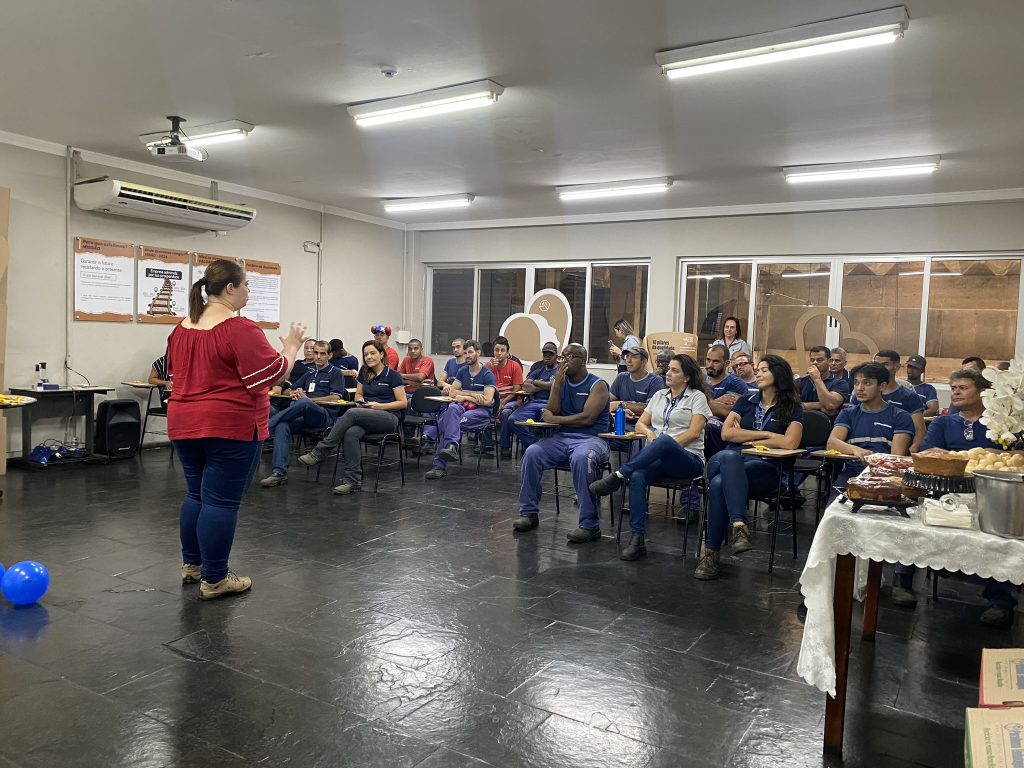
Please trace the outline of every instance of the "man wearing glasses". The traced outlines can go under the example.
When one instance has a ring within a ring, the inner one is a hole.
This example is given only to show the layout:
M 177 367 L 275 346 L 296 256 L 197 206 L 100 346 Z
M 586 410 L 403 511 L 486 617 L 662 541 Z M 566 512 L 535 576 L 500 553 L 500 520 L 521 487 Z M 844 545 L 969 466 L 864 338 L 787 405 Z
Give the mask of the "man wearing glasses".
M 751 358 L 746 352 L 738 351 L 731 356 L 731 365 L 733 373 L 746 384 L 748 394 L 753 394 L 758 392 L 758 388 Z
M 542 412 L 543 422 L 559 426 L 552 435 L 543 437 L 526 450 L 521 465 L 520 516 L 513 524 L 514 531 L 525 532 L 538 528 L 538 506 L 541 496 L 541 479 L 544 471 L 568 462 L 579 503 L 579 527 L 568 534 L 568 542 L 579 544 L 600 540 L 601 533 L 596 500 L 589 487 L 597 478 L 597 468 L 607 461 L 609 451 L 607 443 L 596 435 L 609 430 L 609 392 L 607 384 L 587 369 L 588 350 L 578 344 L 569 344 L 564 351 L 564 358 L 553 378 L 547 406 Z
M 957 408 L 958 412 L 937 417 L 930 425 L 920 449 L 937 448 L 953 451 L 968 450 L 977 447 L 999 450 L 999 446 L 986 436 L 986 427 L 979 421 L 985 410 L 980 393 L 991 386 L 978 369 L 962 368 L 950 374 L 951 404 Z M 1013 621 L 1015 601 L 1012 584 L 987 579 L 982 594 L 988 606 L 981 616 L 981 621 L 989 626 L 1008 627 Z M 913 592 L 914 566 L 897 564 L 892 598 L 894 604 L 904 607 L 914 607 L 918 601 Z

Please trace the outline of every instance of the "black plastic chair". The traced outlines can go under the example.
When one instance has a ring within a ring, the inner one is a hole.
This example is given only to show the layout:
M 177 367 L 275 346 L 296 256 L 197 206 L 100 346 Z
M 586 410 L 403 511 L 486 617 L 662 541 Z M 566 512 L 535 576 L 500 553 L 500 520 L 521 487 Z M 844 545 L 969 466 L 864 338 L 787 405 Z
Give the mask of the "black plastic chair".
M 405 485 L 405 479 L 403 453 L 404 448 L 403 429 L 401 421 L 396 431 L 388 433 L 365 434 L 360 441 L 364 450 L 361 461 L 365 463 L 368 459 L 369 453 L 366 449 L 374 446 L 378 448 L 375 464 L 374 494 L 378 491 L 381 471 L 381 467 L 399 465 L 401 476 L 401 486 Z M 390 443 L 397 446 L 397 458 L 392 461 L 384 462 L 385 449 Z M 332 476 L 332 484 L 336 482 L 338 469 L 343 452 L 340 446 L 335 453 L 335 461 Z M 317 480 L 319 480 L 319 464 L 318 466 Z
M 442 395 L 441 390 L 432 386 L 420 386 L 413 392 L 410 406 L 413 413 L 407 413 L 404 418 L 404 429 L 412 428 L 412 437 L 419 449 L 416 456 L 416 465 L 419 466 L 422 453 L 425 426 L 437 426 L 437 415 L 443 407 L 441 403 L 426 398 Z M 406 451 L 411 450 L 413 446 L 411 441 L 405 441 Z
M 674 511 L 677 495 L 681 499 L 689 495 L 693 487 L 697 486 L 700 490 L 701 498 L 701 513 L 698 525 L 698 532 L 702 531 L 706 517 L 707 499 L 707 489 L 706 476 L 702 474 L 690 479 L 675 481 L 668 479 L 648 484 L 648 498 L 652 488 L 662 488 L 671 494 L 667 501 L 668 509 Z M 684 526 L 682 556 L 686 556 L 688 546 L 689 520 L 688 516 L 681 517 L 670 513 L 671 519 L 683 520 Z M 623 511 L 620 515 L 616 536 L 616 542 L 620 540 L 625 514 L 625 510 L 623 505 Z
M 560 515 L 560 507 L 559 472 L 567 472 L 571 473 L 571 468 L 570 463 L 566 462 L 553 468 L 554 490 L 556 510 L 556 515 Z M 610 459 L 607 459 L 597 467 L 598 478 L 602 477 L 606 474 L 610 474 L 613 471 Z M 610 525 L 615 525 L 614 493 L 608 496 L 609 503 L 610 519 Z M 600 498 L 598 501 L 598 517 L 600 514 Z
M 831 479 L 832 462 L 808 457 L 796 459 L 789 471 L 789 488 L 791 496 L 796 494 L 795 474 L 799 473 L 814 477 L 816 482 L 815 505 L 815 522 L 820 519 L 823 498 L 827 498 Z M 804 410 L 803 415 L 803 434 L 800 447 L 806 451 L 820 450 L 825 448 L 833 427 L 832 420 L 822 412 Z
M 144 447 L 145 438 L 147 434 L 162 434 L 166 435 L 166 430 L 162 432 L 150 432 L 148 429 L 148 420 L 150 416 L 167 419 L 167 403 L 159 396 L 162 390 L 158 387 L 154 387 L 149 390 L 147 404 L 143 416 L 143 421 L 140 448 Z M 158 396 L 158 405 L 154 406 L 153 401 L 154 394 Z M 174 452 L 172 450 L 172 461 Z

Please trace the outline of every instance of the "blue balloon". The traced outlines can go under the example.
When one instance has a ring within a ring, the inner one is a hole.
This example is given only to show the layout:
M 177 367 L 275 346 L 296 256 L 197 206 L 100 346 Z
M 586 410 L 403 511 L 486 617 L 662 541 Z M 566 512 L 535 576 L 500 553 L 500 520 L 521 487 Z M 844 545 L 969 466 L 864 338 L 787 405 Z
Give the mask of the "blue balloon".
M 50 583 L 50 576 L 48 570 L 40 563 L 33 561 L 23 561 L 10 566 L 0 579 L 0 590 L 11 603 L 18 606 L 31 605 L 37 602 L 46 592 Z

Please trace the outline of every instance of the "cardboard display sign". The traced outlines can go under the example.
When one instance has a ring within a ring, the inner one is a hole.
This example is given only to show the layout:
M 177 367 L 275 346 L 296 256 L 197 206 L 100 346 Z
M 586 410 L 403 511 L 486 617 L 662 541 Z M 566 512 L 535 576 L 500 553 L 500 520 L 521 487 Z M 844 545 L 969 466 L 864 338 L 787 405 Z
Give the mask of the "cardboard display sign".
M 498 334 L 508 338 L 512 349 L 523 360 L 534 361 L 542 359 L 541 349 L 544 343 L 554 342 L 560 351 L 570 342 L 569 333 L 572 326 L 572 310 L 568 299 L 560 292 L 554 289 L 543 289 L 532 296 L 527 303 L 525 312 L 512 314 L 502 324 Z
M 76 237 L 74 249 L 74 319 L 82 321 L 131 322 L 134 312 L 135 249 L 131 244 L 80 237 Z
M 187 315 L 188 293 L 191 283 L 189 277 L 189 254 L 185 251 L 142 246 L 137 264 L 137 319 L 142 323 L 176 324 Z
M 982 655 L 979 690 L 979 707 L 1024 707 L 1024 649 L 987 649 L 982 649 Z
M 697 347 L 699 338 L 695 334 L 682 332 L 655 332 L 647 334 L 642 342 L 649 352 L 649 367 L 654 371 L 657 355 L 667 350 L 671 355 L 686 354 L 697 360 L 698 365 L 702 365 L 703 359 L 698 357 Z

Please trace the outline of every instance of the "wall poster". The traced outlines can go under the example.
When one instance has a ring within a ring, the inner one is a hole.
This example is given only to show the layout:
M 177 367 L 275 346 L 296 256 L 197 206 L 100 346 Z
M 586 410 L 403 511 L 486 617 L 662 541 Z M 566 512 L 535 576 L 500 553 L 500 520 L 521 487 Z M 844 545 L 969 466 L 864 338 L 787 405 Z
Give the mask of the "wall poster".
M 140 323 L 175 324 L 187 316 L 188 302 L 188 292 L 191 285 L 189 278 L 189 254 L 185 251 L 145 246 L 141 246 L 137 267 L 137 316 Z
M 135 254 L 133 245 L 124 243 L 81 237 L 76 237 L 74 248 L 74 319 L 86 321 L 131 322 L 134 314 L 134 300 Z
M 280 327 L 281 267 L 280 263 L 246 259 L 242 262 L 246 270 L 250 291 L 247 305 L 241 311 L 241 315 L 254 321 L 262 328 L 276 329 Z

